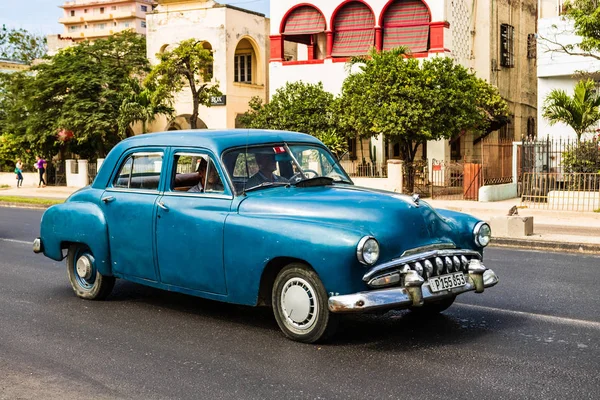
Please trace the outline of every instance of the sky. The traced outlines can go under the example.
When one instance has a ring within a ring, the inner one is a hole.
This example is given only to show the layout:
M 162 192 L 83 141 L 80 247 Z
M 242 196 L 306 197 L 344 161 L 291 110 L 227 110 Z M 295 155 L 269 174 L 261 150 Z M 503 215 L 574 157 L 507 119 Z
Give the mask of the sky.
M 59 6 L 64 4 L 65 0 L 0 0 L 0 26 L 4 25 L 8 28 L 23 28 L 33 33 L 43 35 L 61 33 L 63 32 L 63 26 L 58 23 L 58 19 L 63 15 L 63 11 Z M 234 5 L 238 7 L 247 9 L 269 15 L 269 0 L 216 0 L 218 3 Z

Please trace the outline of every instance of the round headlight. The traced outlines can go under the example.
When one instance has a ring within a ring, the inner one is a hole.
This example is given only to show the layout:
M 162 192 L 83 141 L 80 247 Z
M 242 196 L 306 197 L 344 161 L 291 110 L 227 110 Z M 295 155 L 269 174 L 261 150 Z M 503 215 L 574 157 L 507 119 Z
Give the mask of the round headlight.
M 483 222 L 479 222 L 475 227 L 473 232 L 474 236 L 474 240 L 477 245 L 481 247 L 484 247 L 488 245 L 491 239 L 491 228 L 487 223 Z
M 367 265 L 371 265 L 377 262 L 379 255 L 380 250 L 379 245 L 376 239 L 370 236 L 364 236 L 359 242 L 357 246 L 357 252 L 356 250 L 358 260 L 363 264 Z

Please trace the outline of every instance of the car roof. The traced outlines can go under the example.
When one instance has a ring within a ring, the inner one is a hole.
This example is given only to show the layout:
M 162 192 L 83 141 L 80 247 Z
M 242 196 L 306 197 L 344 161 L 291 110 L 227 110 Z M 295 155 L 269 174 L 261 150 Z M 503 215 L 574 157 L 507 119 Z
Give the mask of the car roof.
M 199 129 L 197 130 L 180 130 L 138 135 L 119 142 L 110 152 L 105 159 L 104 164 L 113 168 L 122 154 L 132 148 L 147 147 L 201 147 L 213 152 L 218 158 L 226 149 L 244 146 L 250 146 L 262 144 L 287 142 L 292 143 L 296 142 L 320 144 L 322 143 L 313 136 L 302 133 L 285 131 L 252 129 L 227 129 L 221 130 Z M 97 178 L 92 185 L 97 188 L 104 187 L 111 174 L 113 169 L 99 169 Z
M 139 135 L 123 140 L 118 146 L 124 146 L 128 148 L 142 146 L 169 146 L 176 147 L 195 146 L 207 148 L 219 155 L 225 150 L 229 148 L 241 146 L 250 146 L 264 143 L 285 142 L 303 142 L 320 143 L 317 139 L 310 135 L 303 133 L 273 130 L 245 129 L 231 129 L 221 130 L 199 129 L 197 130 L 183 130 L 163 132 Z

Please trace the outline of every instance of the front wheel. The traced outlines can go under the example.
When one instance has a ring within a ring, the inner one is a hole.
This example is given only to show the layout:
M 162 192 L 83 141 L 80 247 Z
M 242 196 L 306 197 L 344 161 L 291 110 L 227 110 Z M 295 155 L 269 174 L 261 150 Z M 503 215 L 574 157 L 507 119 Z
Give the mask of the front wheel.
M 90 300 L 103 300 L 109 295 L 113 288 L 115 283 L 115 278 L 111 276 L 105 276 L 98 272 L 95 263 L 95 259 L 91 251 L 87 246 L 77 244 L 69 246 L 67 260 L 67 272 L 69 281 L 75 293 L 78 297 Z
M 298 263 L 292 263 L 285 267 L 278 275 L 274 283 L 272 293 L 272 302 L 274 314 L 279 327 L 288 338 L 305 343 L 313 343 L 320 340 L 324 340 L 333 334 L 337 328 L 338 316 L 330 312 L 328 308 L 328 299 L 326 291 L 317 274 L 305 265 Z

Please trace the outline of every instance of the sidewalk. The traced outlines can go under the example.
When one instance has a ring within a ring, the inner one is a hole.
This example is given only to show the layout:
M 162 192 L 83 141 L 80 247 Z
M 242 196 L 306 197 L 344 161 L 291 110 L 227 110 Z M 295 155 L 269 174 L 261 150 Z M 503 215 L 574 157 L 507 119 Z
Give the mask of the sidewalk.
M 524 207 L 518 209 L 518 216 L 532 216 L 534 220 L 534 234 L 530 236 L 513 237 L 507 238 L 493 237 L 494 244 L 500 246 L 520 247 L 534 249 L 540 249 L 582 252 L 600 255 L 600 213 L 549 210 Z M 521 203 L 519 198 L 495 202 L 479 202 L 463 200 L 437 200 L 423 199 L 436 208 L 444 208 L 467 213 L 488 222 L 493 216 L 506 216 L 509 210 L 514 206 L 521 207 Z
M 600 255 L 600 213 L 545 210 L 526 208 L 519 208 L 517 213 L 521 216 L 534 216 L 534 234 L 530 236 L 514 237 L 509 238 L 493 237 L 492 245 L 499 246 L 518 247 L 532 249 L 578 252 Z M 423 199 L 435 208 L 444 208 L 469 214 L 488 222 L 493 216 L 505 216 L 511 207 L 516 206 L 521 207 L 520 198 L 495 202 L 479 202 L 463 200 L 451 200 Z M 14 186 L 8 189 L 0 189 L 0 196 L 16 196 L 61 199 L 65 199 L 72 193 L 78 188 L 48 186 L 40 189 L 36 186 L 25 186 L 18 189 Z
M 47 186 L 39 189 L 37 185 L 25 185 L 17 189 L 14 185 L 7 189 L 0 189 L 0 196 L 8 196 L 31 197 L 41 198 L 62 199 L 66 199 L 69 195 L 78 190 L 78 188 L 59 186 Z

